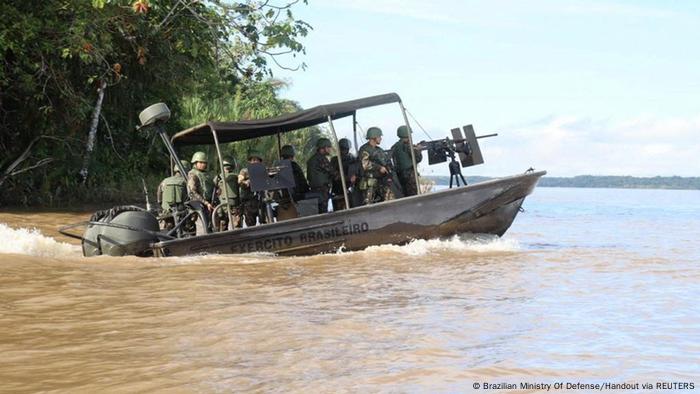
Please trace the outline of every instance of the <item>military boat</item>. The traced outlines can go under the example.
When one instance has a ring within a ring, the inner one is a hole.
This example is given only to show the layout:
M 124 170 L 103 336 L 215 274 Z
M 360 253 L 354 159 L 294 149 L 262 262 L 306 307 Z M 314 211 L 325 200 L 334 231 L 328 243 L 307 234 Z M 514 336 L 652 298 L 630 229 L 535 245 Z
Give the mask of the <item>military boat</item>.
M 416 146 L 427 150 L 430 165 L 449 161 L 451 177 L 448 189 L 326 213 L 306 209 L 315 206 L 313 198 L 295 203 L 294 216 L 283 220 L 275 214 L 274 202 L 268 201 L 265 207 L 266 224 L 215 232 L 210 222 L 211 214 L 198 202 L 188 201 L 186 211 L 175 217 L 173 227 L 162 230 L 160 213 L 134 206 L 118 207 L 98 212 L 87 222 L 67 226 L 61 229 L 62 234 L 81 239 L 84 256 L 104 255 L 177 256 L 208 253 L 223 254 L 266 252 L 282 255 L 307 255 L 347 250 L 360 250 L 369 246 L 387 244 L 404 244 L 416 239 L 429 239 L 464 234 L 491 234 L 502 236 L 512 224 L 525 199 L 534 189 L 538 181 L 547 172 L 530 170 L 520 174 L 467 185 L 459 168 L 483 163 L 479 142 L 472 126 L 451 129 L 453 138 L 424 142 Z M 139 129 L 155 129 L 160 135 L 174 163 L 179 166 L 182 174 L 186 173 L 178 157 L 178 150 L 185 146 L 200 145 L 215 145 L 220 169 L 223 165 L 220 145 L 267 136 L 282 134 L 314 125 L 327 124 L 336 152 L 340 151 L 333 120 L 353 116 L 353 130 L 357 136 L 357 110 L 387 104 L 398 104 L 406 127 L 411 130 L 403 103 L 397 94 L 389 93 L 345 102 L 323 105 L 273 118 L 232 122 L 211 121 L 180 132 L 170 138 L 163 127 L 171 115 L 165 104 L 156 104 L 141 112 Z M 262 193 L 294 187 L 290 167 L 281 160 L 274 169 L 250 167 L 252 191 Z M 346 177 L 341 172 L 345 206 L 350 207 Z M 81 237 L 70 230 L 82 225 L 86 230 Z M 196 221 L 196 230 L 184 231 L 183 227 Z M 408 141 L 414 145 L 410 132 Z M 227 212 L 232 223 L 230 208 Z M 414 153 L 412 159 L 416 170 Z

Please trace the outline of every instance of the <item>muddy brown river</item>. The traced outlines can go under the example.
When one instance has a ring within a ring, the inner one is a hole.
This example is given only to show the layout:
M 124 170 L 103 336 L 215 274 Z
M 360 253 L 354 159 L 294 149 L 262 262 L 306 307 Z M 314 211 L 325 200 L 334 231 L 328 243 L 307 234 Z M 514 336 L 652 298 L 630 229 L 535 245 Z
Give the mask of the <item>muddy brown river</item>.
M 525 209 L 505 238 L 469 237 L 414 242 L 408 245 L 372 247 L 364 251 L 296 258 L 257 254 L 154 259 L 101 257 L 85 259 L 74 241 L 57 235 L 59 225 L 86 219 L 91 212 L 56 212 L 0 211 L 0 392 L 389 392 L 508 392 L 500 389 L 483 389 L 483 384 L 537 382 L 624 383 L 691 383 L 700 388 L 700 191 L 557 189 L 540 188 L 525 202 Z

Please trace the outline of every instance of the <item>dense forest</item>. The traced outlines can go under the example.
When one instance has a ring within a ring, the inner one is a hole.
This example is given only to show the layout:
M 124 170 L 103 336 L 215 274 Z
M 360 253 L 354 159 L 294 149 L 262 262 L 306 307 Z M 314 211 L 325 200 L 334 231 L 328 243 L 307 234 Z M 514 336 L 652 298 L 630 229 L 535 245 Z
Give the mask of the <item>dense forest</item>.
M 296 1 L 274 5 L 267 1 L 234 2 L 183 0 L 78 0 L 32 1 L 8 0 L 0 4 L 3 21 L 0 30 L 0 204 L 57 206 L 84 202 L 131 201 L 141 193 L 141 178 L 145 179 L 152 189 L 168 173 L 169 161 L 166 150 L 153 133 L 136 132 L 139 111 L 156 102 L 165 102 L 174 114 L 166 126 L 170 133 L 210 120 L 239 120 L 273 116 L 299 109 L 297 103 L 279 98 L 285 83 L 274 79 L 273 71 L 280 68 L 299 69 L 305 66 L 295 57 L 305 51 L 302 41 L 312 27 L 292 14 L 293 7 L 304 6 Z M 303 160 L 322 131 L 313 128 L 286 135 L 282 142 L 295 144 Z M 271 159 L 276 155 L 275 138 L 255 142 Z M 242 161 L 247 145 L 225 146 L 225 152 Z M 180 152 L 188 160 L 194 149 Z
M 566 177 L 556 177 L 546 176 L 541 179 L 538 185 L 544 187 L 572 187 L 595 188 L 627 188 L 650 189 L 685 189 L 700 190 L 700 177 L 681 177 L 677 176 L 667 177 L 658 176 L 652 177 L 612 176 L 600 176 L 582 175 L 584 176 Z M 431 176 L 427 177 L 439 185 L 448 185 L 450 176 Z M 490 179 L 490 177 L 468 176 L 466 178 L 469 183 L 475 183 Z

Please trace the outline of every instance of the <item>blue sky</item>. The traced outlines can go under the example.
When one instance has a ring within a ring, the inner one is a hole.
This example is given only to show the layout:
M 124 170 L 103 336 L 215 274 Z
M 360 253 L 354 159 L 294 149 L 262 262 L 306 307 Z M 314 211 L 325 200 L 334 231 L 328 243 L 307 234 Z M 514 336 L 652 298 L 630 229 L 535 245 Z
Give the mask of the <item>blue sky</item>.
M 553 176 L 570 176 L 583 174 L 652 176 L 657 175 L 700 176 L 700 1 L 476 1 L 359 0 L 309 1 L 309 6 L 296 6 L 294 15 L 310 23 L 314 29 L 304 41 L 308 53 L 296 59 L 284 59 L 288 65 L 300 60 L 309 65 L 305 72 L 274 71 L 292 84 L 284 95 L 305 107 L 394 91 L 399 93 L 407 107 L 434 139 L 447 136 L 451 128 L 473 123 L 478 133 L 499 132 L 500 137 L 483 141 L 484 165 L 465 170 L 466 174 L 505 175 L 520 172 L 530 167 L 545 169 Z M 361 126 L 379 125 L 385 131 L 387 148 L 396 140 L 395 130 L 402 118 L 396 105 L 358 113 Z M 423 174 L 446 174 L 446 166 L 420 166 Z M 342 136 L 352 135 L 350 122 L 341 122 L 335 127 Z M 413 124 L 417 140 L 428 138 Z

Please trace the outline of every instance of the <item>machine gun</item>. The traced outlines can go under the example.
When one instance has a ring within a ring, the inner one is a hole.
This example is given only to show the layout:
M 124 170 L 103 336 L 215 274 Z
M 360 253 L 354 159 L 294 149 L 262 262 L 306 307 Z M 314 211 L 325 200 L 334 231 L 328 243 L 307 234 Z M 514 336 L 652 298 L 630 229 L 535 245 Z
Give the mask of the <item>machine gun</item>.
M 292 168 L 290 160 L 279 160 L 274 166 L 268 167 L 261 163 L 250 164 L 248 168 L 251 190 L 253 193 L 258 191 L 265 209 L 265 216 L 268 223 L 272 223 L 274 217 L 272 192 L 278 190 L 292 190 L 295 186 L 295 182 Z
M 451 130 L 453 138 L 447 138 L 439 140 L 427 141 L 422 141 L 416 147 L 421 150 L 427 150 L 429 165 L 437 164 L 446 162 L 449 156 L 450 183 L 449 187 L 451 188 L 456 180 L 456 186 L 460 186 L 460 178 L 465 186 L 467 183 L 461 172 L 461 167 L 467 167 L 485 163 L 484 162 L 477 139 L 492 137 L 499 135 L 496 133 L 479 136 L 476 136 L 472 125 L 467 125 L 462 128 L 464 131 L 464 136 L 459 128 L 455 128 Z M 456 159 L 457 154 L 459 157 L 459 164 Z

